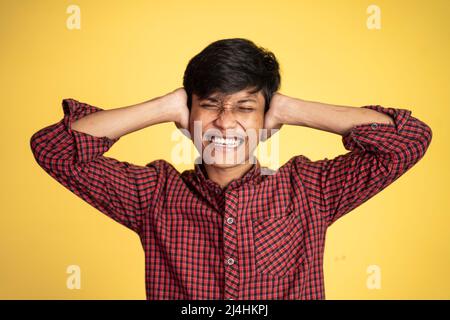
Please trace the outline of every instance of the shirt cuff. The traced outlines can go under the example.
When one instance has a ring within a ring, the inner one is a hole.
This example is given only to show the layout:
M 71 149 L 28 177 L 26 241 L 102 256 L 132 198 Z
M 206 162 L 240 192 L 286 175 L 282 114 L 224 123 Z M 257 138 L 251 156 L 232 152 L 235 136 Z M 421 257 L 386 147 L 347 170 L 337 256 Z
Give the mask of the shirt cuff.
M 76 150 L 76 160 L 80 162 L 87 162 L 104 153 L 109 150 L 112 145 L 120 139 L 120 137 L 113 139 L 105 136 L 103 137 L 98 137 L 85 133 L 74 130 L 71 127 L 73 122 L 95 112 L 101 111 L 104 109 L 71 99 L 63 99 L 62 104 L 64 115 L 63 122 L 66 130 L 74 139 Z
M 368 105 L 360 107 L 362 108 L 371 109 L 388 115 L 393 119 L 394 124 L 379 123 L 375 122 L 364 124 L 354 126 L 351 130 L 342 137 L 342 141 L 345 148 L 350 151 L 358 149 L 365 151 L 377 152 L 384 151 L 389 151 L 389 141 L 398 139 L 401 136 L 406 123 L 410 120 L 411 111 L 406 109 L 391 108 L 378 105 Z

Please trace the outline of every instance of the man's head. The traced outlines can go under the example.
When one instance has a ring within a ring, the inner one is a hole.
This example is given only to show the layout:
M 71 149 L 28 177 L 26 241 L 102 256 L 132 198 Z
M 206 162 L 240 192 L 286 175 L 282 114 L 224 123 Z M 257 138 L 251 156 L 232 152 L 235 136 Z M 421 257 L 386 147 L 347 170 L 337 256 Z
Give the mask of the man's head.
M 240 164 L 238 153 L 243 154 L 246 162 L 257 145 L 249 145 L 248 131 L 255 131 L 257 135 L 264 125 L 264 114 L 268 109 L 272 95 L 280 88 L 280 80 L 279 65 L 273 53 L 255 45 L 252 41 L 240 38 L 218 40 L 212 43 L 191 59 L 185 71 L 183 84 L 188 97 L 188 106 L 190 110 L 190 120 L 189 129 L 194 139 L 194 121 L 200 121 L 202 134 L 202 150 L 198 150 L 204 156 L 206 150 L 215 160 L 215 165 L 223 167 L 236 165 L 236 160 Z M 235 159 L 232 164 L 225 164 L 219 160 L 217 156 Z M 211 135 L 219 135 L 236 138 L 227 140 L 215 139 Z M 244 136 L 244 140 L 236 139 Z

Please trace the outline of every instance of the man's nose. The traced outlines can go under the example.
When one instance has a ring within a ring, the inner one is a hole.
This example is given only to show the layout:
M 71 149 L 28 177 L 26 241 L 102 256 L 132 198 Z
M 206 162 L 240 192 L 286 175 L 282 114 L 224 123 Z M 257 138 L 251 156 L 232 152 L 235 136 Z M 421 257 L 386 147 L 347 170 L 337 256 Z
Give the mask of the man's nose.
M 230 107 L 224 107 L 220 112 L 217 117 L 215 121 L 215 125 L 218 127 L 223 128 L 221 129 L 234 128 L 236 125 L 236 117 L 234 112 L 234 108 Z

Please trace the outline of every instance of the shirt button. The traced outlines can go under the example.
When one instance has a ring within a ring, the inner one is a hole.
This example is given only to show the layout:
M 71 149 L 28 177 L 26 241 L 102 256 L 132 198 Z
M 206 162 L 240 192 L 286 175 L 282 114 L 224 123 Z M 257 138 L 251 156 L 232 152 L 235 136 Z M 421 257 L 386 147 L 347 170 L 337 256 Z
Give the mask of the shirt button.
M 234 223 L 234 219 L 232 217 L 228 217 L 230 218 L 227 218 L 227 223 L 231 225 L 232 224 Z
M 371 126 L 372 129 L 374 130 L 378 128 L 378 124 L 376 123 L 372 123 Z
M 228 260 L 227 258 L 227 264 L 229 265 L 233 265 L 235 261 L 234 260 L 233 258 L 229 258 Z

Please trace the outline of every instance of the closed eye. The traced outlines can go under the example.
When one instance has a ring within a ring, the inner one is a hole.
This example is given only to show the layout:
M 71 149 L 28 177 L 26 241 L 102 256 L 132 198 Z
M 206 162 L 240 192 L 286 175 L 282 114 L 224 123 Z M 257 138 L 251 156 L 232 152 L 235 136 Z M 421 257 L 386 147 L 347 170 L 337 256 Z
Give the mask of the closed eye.
M 205 109 L 216 110 L 222 107 L 219 107 L 221 106 L 211 104 L 200 104 L 200 108 L 201 107 Z M 237 108 L 239 111 L 240 112 L 252 112 L 256 109 L 255 108 L 246 106 L 240 106 Z
M 211 109 L 216 109 L 220 107 L 216 105 L 206 104 L 201 104 L 200 106 L 204 108 Z
M 239 107 L 239 110 L 245 112 L 251 112 L 255 110 L 254 108 L 246 107 Z

